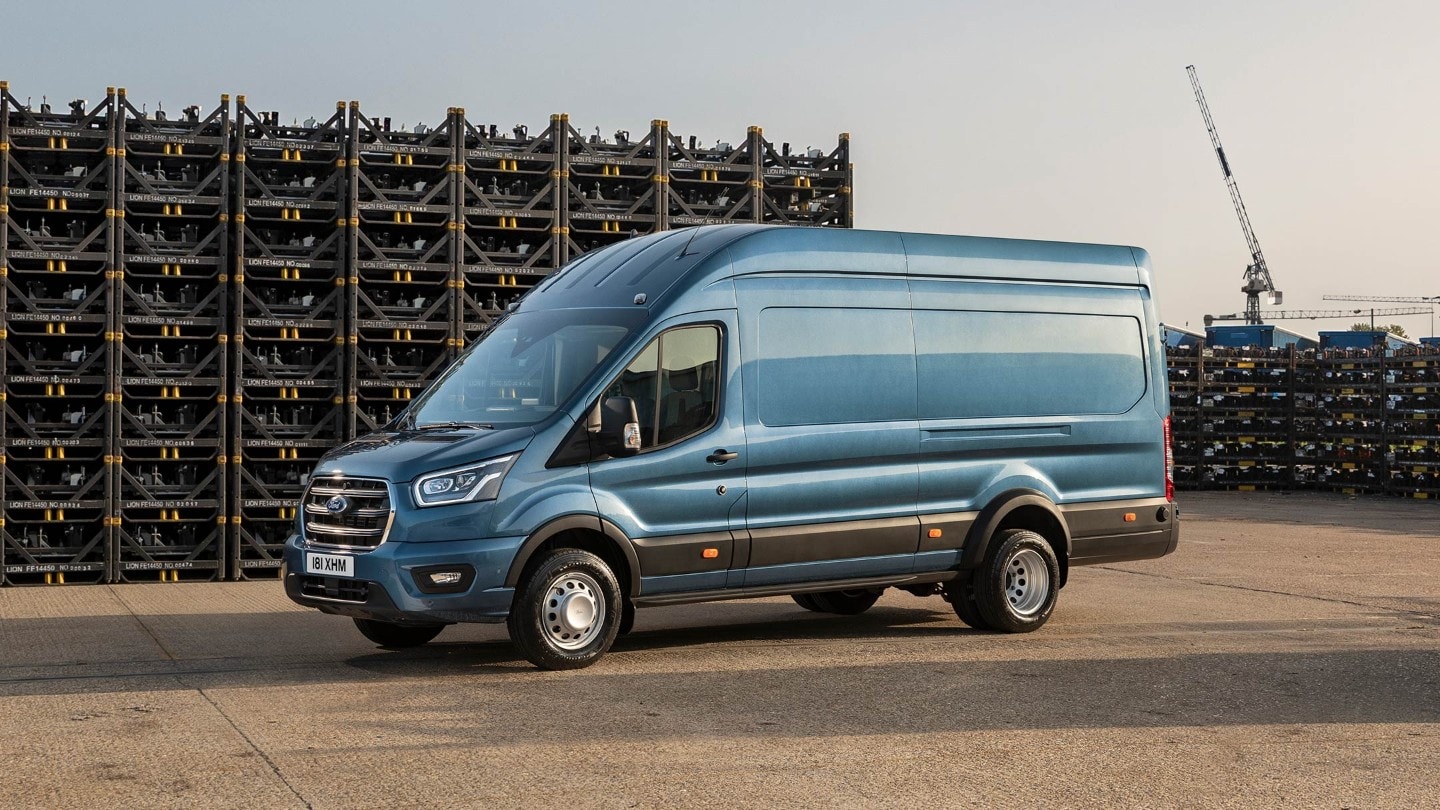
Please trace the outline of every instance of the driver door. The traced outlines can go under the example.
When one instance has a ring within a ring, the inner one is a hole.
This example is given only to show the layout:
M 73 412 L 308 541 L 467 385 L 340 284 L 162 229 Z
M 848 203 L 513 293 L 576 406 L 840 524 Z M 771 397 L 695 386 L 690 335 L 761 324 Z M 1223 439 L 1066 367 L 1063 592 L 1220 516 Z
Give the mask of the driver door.
M 745 444 L 739 385 L 738 345 L 733 310 L 690 315 L 667 323 L 613 380 L 602 397 L 627 396 L 635 402 L 642 435 L 642 449 L 634 456 L 590 462 L 590 479 L 601 517 L 614 523 L 633 542 L 641 566 L 641 594 L 724 588 L 731 567 L 743 567 L 745 559 L 737 559 L 734 531 L 743 537 L 746 487 Z

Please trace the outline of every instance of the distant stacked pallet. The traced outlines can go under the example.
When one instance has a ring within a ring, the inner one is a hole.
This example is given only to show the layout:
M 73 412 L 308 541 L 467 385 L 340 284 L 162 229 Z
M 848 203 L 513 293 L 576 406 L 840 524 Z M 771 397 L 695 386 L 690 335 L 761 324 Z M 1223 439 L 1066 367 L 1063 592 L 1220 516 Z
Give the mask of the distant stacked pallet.
M 1297 353 L 1291 348 L 1218 348 L 1206 350 L 1199 413 L 1201 487 L 1251 490 L 1288 488 L 1293 482 L 1293 457 L 1294 373 Z
M 1182 488 L 1199 488 L 1203 471 L 1203 455 L 1200 412 L 1205 361 L 1205 352 L 1200 345 L 1167 347 L 1167 355 L 1175 483 Z
M 114 349 L 116 289 L 114 266 L 116 118 L 114 90 L 93 107 L 78 99 L 63 113 L 42 104 L 37 111 L 19 100 L 0 82 L 0 270 L 4 275 L 4 389 L 3 542 L 0 547 L 5 584 L 100 582 L 111 578 L 113 526 L 119 516 L 112 497 L 116 359 Z
M 1313 430 L 1315 482 L 1320 488 L 1352 494 L 1381 492 L 1385 486 L 1385 416 L 1383 387 L 1386 358 L 1384 348 L 1324 350 L 1317 356 L 1315 403 Z
M 149 115 L 134 107 L 122 89 L 118 94 L 114 241 L 116 340 L 119 378 L 114 414 L 116 527 L 115 577 L 122 581 L 219 579 L 226 576 L 225 539 L 227 524 L 227 423 L 225 409 L 229 378 L 230 136 L 228 97 L 207 114 L 192 105 L 173 120 L 161 110 Z
M 1387 484 L 1391 492 L 1418 498 L 1440 498 L 1440 348 L 1423 346 L 1418 348 L 1402 350 L 1389 359 L 1385 374 L 1387 430 L 1385 434 L 1386 458 L 1389 475 Z

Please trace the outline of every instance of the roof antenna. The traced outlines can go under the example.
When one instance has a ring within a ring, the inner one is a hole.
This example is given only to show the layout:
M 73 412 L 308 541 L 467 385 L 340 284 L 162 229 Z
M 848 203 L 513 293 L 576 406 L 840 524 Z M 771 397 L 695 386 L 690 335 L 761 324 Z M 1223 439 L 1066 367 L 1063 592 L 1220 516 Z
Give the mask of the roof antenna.
M 691 244 L 698 233 L 699 227 L 691 227 L 692 233 L 681 252 L 676 258 L 678 259 L 690 255 L 689 250 Z

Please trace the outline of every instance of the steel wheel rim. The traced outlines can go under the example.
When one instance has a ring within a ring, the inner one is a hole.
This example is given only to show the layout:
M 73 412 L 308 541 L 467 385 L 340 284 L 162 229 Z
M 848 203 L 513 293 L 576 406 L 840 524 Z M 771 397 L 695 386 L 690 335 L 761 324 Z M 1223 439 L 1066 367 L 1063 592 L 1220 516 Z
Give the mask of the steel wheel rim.
M 1038 612 L 1047 599 L 1050 585 L 1050 573 L 1043 557 L 1037 552 L 1031 549 L 1022 549 L 1012 556 L 1007 563 L 1005 571 L 1005 596 L 1012 610 L 1019 616 L 1029 616 Z
M 560 649 L 573 651 L 585 647 L 598 637 L 606 620 L 607 610 L 602 590 L 597 580 L 584 572 L 567 572 L 556 577 L 547 585 L 539 616 L 547 638 L 551 644 Z

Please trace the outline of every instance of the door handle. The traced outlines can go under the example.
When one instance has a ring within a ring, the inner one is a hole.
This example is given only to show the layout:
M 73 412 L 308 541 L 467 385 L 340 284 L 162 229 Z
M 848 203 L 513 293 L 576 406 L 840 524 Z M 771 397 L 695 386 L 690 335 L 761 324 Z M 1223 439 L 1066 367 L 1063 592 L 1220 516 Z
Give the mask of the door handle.
M 723 464 L 731 460 L 738 458 L 738 452 L 728 451 L 722 448 L 712 453 L 706 458 L 707 462 L 718 465 Z

